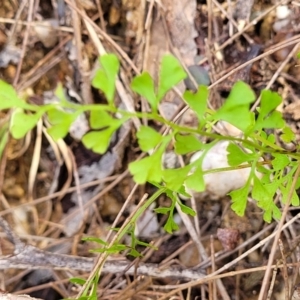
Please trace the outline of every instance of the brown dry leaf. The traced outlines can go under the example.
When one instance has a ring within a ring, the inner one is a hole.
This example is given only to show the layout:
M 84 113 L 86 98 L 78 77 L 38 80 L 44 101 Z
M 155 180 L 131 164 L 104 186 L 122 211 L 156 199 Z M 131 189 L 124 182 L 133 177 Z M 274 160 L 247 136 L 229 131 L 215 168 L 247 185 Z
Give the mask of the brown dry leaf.
M 166 19 L 172 43 L 179 51 L 181 57 L 187 66 L 194 64 L 194 60 L 197 53 L 197 49 L 196 44 L 194 39 L 197 37 L 197 33 L 194 24 L 195 15 L 196 11 L 196 1 L 192 0 L 179 1 L 163 0 L 163 4 L 166 8 Z
M 285 107 L 284 112 L 284 113 L 291 114 L 294 120 L 299 120 L 300 118 L 300 102 L 296 102 L 292 103 Z
M 160 17 L 153 20 L 150 33 L 150 38 L 148 51 L 144 65 L 144 69 L 148 71 L 156 83 L 158 82 L 159 64 L 163 56 L 164 55 L 171 52 L 179 54 L 180 58 L 187 66 L 194 64 L 194 60 L 197 53 L 196 44 L 194 40 L 197 34 L 194 25 L 194 20 L 196 9 L 196 1 L 192 0 L 178 1 L 163 0 L 162 3 L 163 11 L 161 11 Z M 172 118 L 180 105 L 182 103 L 180 98 L 171 90 L 165 97 L 160 106 L 160 111 L 163 116 L 168 119 Z M 184 90 L 184 83 L 177 85 L 178 91 L 183 92 Z M 164 16 L 167 24 L 167 29 L 164 23 Z

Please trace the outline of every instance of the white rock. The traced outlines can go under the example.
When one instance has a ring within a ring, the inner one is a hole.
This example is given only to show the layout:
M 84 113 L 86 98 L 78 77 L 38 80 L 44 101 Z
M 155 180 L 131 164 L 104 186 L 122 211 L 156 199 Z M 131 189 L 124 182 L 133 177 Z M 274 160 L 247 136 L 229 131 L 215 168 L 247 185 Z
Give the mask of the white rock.
M 230 191 L 238 189 L 245 185 L 247 181 L 250 174 L 251 168 L 244 168 L 242 169 L 238 169 L 227 171 L 217 172 L 204 175 L 204 179 L 206 187 L 206 191 L 209 195 L 211 199 L 218 199 L 227 195 Z M 202 168 L 204 171 L 213 169 L 229 167 L 227 156 L 228 153 L 227 150 L 229 143 L 228 141 L 221 141 L 211 148 L 205 156 L 203 161 Z M 190 162 L 194 162 L 195 161 L 202 156 L 203 152 L 199 151 L 191 157 Z
M 276 8 L 276 17 L 279 19 L 285 19 L 291 14 L 291 10 L 289 9 L 287 5 L 281 5 Z

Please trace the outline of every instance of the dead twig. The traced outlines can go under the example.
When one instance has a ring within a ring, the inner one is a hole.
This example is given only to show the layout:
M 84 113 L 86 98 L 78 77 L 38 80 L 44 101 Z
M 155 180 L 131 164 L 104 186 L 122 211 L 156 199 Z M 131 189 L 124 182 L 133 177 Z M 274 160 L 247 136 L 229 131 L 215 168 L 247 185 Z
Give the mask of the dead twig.
M 10 256 L 0 256 L 0 270 L 5 270 L 13 268 L 34 270 L 35 269 L 47 268 L 56 269 L 68 269 L 80 271 L 91 272 L 94 266 L 95 260 L 94 258 L 79 257 L 75 256 L 59 254 L 41 250 L 33 246 L 24 244 L 17 235 L 13 231 L 7 222 L 0 216 L 0 226 L 4 231 L 9 240 L 15 245 L 14 255 Z M 104 265 L 102 271 L 105 273 L 112 273 L 114 274 L 122 272 L 131 275 L 144 275 L 161 278 L 165 278 L 170 277 L 180 279 L 193 280 L 202 278 L 206 275 L 201 272 L 192 270 L 183 270 L 179 267 L 170 267 L 163 269 L 157 264 L 146 264 L 140 263 L 136 270 L 136 266 L 132 266 L 128 268 L 130 261 L 124 260 L 107 260 Z

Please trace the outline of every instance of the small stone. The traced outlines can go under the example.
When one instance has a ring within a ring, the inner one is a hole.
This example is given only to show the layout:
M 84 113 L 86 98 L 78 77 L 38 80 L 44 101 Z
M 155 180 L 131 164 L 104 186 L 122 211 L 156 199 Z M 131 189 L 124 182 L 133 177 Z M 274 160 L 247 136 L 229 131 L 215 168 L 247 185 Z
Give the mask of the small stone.
M 224 250 L 229 251 L 235 249 L 239 240 L 240 234 L 239 230 L 231 228 L 218 228 L 217 232 L 217 236 L 222 245 L 224 249 Z
M 198 85 L 206 85 L 206 86 L 210 85 L 210 80 L 208 72 L 204 67 L 197 65 L 191 65 L 193 66 L 189 66 L 188 69 L 190 73 L 195 80 Z M 197 88 L 190 78 L 189 77 L 184 80 L 184 84 L 185 83 L 187 89 L 192 90 L 196 90 Z

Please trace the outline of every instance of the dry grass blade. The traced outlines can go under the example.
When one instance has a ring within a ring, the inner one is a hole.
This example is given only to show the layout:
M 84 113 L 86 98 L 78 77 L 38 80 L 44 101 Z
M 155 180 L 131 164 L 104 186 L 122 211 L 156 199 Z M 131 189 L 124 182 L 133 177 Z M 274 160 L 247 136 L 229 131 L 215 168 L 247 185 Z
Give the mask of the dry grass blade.
M 22 47 L 21 58 L 18 65 L 15 78 L 14 79 L 13 85 L 16 86 L 18 82 L 20 76 L 21 70 L 22 65 L 25 54 L 28 41 L 30 28 L 33 17 L 34 1 L 35 0 L 30 0 L 29 2 L 29 6 L 27 22 L 28 22 L 26 28 L 25 35 L 23 41 Z M 26 4 L 27 1 L 22 1 L 23 4 Z M 21 6 L 22 8 L 22 5 Z
M 43 124 L 42 120 L 39 120 L 37 125 L 36 132 L 37 132 L 35 142 L 34 150 L 32 158 L 32 160 L 29 173 L 28 184 L 28 199 L 30 203 L 33 199 L 33 192 L 35 183 L 35 179 L 37 175 L 40 159 L 41 152 L 42 138 L 42 132 Z M 39 228 L 38 215 L 37 211 L 34 206 L 32 206 L 32 210 L 35 227 L 35 228 Z
M 285 300 L 289 300 L 290 298 L 290 291 L 288 275 L 287 264 L 286 259 L 286 255 L 283 244 L 281 239 L 278 240 L 279 248 L 281 253 L 283 265 L 282 272 L 283 270 L 283 276 L 285 288 Z

